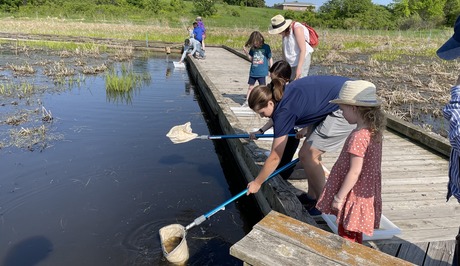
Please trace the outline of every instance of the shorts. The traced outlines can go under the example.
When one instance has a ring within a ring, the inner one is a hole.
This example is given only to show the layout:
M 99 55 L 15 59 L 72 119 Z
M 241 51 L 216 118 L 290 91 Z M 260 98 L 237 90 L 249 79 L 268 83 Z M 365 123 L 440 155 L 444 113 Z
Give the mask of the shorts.
M 252 77 L 250 76 L 248 80 L 248 84 L 252 86 L 253 85 L 255 85 L 255 82 L 258 81 L 258 84 L 261 85 L 266 85 L 266 77 Z
M 311 59 L 312 55 L 311 53 L 307 53 L 303 65 L 302 73 L 300 77 L 300 78 L 303 77 L 308 76 L 311 63 Z M 294 80 L 296 76 L 297 66 L 291 66 L 291 75 L 290 80 L 292 81 Z
M 318 123 L 314 130 L 311 134 L 306 141 L 313 147 L 324 152 L 329 152 L 339 150 L 343 145 L 346 139 L 350 134 L 352 130 L 356 128 L 355 124 L 351 125 L 342 115 L 342 110 L 339 109 L 328 115 L 322 122 Z

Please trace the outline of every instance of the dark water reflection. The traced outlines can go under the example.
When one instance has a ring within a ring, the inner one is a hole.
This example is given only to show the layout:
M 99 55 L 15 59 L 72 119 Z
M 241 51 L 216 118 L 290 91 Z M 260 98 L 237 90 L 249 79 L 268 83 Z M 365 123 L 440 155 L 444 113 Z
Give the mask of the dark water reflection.
M 133 64 L 134 71 L 149 71 L 152 80 L 129 95 L 129 102 L 106 94 L 103 76 L 88 76 L 84 83 L 65 92 L 42 95 L 41 100 L 54 117 L 52 130 L 64 135 L 64 140 L 48 143 L 47 149 L 31 151 L 11 147 L 0 150 L 2 172 L 0 176 L 0 265 L 168 265 L 161 253 L 158 232 L 159 228 L 172 223 L 189 224 L 196 218 L 214 208 L 232 196 L 221 165 L 213 142 L 200 140 L 173 145 L 165 135 L 171 127 L 190 121 L 194 132 L 200 134 L 209 134 L 207 125 L 185 71 L 174 69 L 172 62 L 167 62 L 162 58 L 136 58 Z M 229 254 L 229 247 L 240 239 L 250 227 L 234 204 L 230 204 L 227 208 L 191 230 L 187 236 L 191 259 L 188 265 L 242 265 Z M 8 130 L 7 125 L 0 125 L 2 131 Z

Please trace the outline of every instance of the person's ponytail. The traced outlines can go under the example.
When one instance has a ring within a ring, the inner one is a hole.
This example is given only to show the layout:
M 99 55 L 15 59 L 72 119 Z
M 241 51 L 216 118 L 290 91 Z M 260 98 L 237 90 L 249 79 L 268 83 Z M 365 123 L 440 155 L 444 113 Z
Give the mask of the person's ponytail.
M 272 90 L 273 99 L 276 103 L 277 102 L 281 101 L 282 97 L 283 97 L 285 84 L 286 82 L 282 79 L 278 78 L 274 78 L 271 82 L 269 86 L 270 86 Z

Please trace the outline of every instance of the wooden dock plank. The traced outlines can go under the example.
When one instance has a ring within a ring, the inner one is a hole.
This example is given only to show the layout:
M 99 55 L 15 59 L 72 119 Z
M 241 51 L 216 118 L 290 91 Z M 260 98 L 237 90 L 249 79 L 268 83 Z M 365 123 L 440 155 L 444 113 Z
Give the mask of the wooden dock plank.
M 397 257 L 402 259 L 413 263 L 417 265 L 423 265 L 423 264 L 428 246 L 429 242 L 425 242 L 416 244 L 410 243 L 404 243 L 402 244 L 398 253 Z
M 301 222 L 279 213 L 272 211 L 259 222 L 247 236 L 231 247 L 231 254 L 240 258 L 243 257 L 245 261 L 252 265 L 370 265 L 412 265 L 406 261 L 401 260 L 363 245 L 346 240 L 336 235 L 307 224 Z M 273 260 L 272 257 L 279 257 L 279 260 Z
M 447 253 L 443 251 L 446 250 L 454 250 L 455 243 L 455 239 L 450 241 L 436 242 L 430 242 L 428 250 L 426 254 L 426 257 L 424 265 L 428 266 L 447 266 L 452 264 L 450 263 L 453 259 L 453 253 Z

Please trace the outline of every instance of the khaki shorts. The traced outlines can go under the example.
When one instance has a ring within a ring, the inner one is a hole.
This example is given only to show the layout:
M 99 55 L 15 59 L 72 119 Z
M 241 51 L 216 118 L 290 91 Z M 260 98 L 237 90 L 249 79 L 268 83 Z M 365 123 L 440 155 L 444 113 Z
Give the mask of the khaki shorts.
M 308 138 L 307 141 L 311 146 L 317 149 L 322 151 L 327 152 L 335 151 L 341 149 L 346 139 L 354 128 L 356 128 L 356 124 L 350 125 L 342 115 L 342 111 L 340 109 L 328 115 L 325 120 L 316 125 L 315 129 Z

